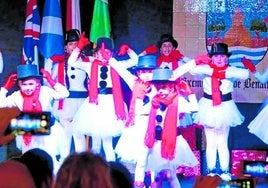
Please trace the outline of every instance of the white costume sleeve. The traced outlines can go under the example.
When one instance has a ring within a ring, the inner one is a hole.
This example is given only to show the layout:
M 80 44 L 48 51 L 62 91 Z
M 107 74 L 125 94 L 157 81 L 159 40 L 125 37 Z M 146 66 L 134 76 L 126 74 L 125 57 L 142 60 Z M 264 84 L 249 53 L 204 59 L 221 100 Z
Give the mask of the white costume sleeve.
M 129 72 L 126 68 L 122 65 L 125 63 L 119 62 L 114 58 L 110 58 L 112 59 L 109 59 L 109 65 L 114 68 L 117 72 L 122 78 L 124 80 L 131 90 L 133 89 L 135 82 L 135 80 L 138 78 Z
M 79 60 L 80 49 L 76 47 L 71 54 L 68 60 L 68 63 L 69 65 L 79 69 L 83 70 L 89 74 L 90 74 L 91 70 L 91 66 L 92 62 L 94 59 L 94 57 L 89 57 L 90 61 L 91 62 L 83 62 L 80 58 Z
M 243 80 L 248 78 L 249 76 L 249 70 L 243 68 L 239 68 L 230 66 L 230 67 L 227 68 L 225 77 L 227 78 L 242 79 L 243 79 Z
M 69 92 L 66 87 L 59 83 L 56 83 L 53 90 L 51 87 L 47 86 L 41 86 L 41 89 L 39 98 L 43 108 L 45 108 L 42 110 L 47 110 L 46 108 L 53 99 L 61 99 L 65 98 L 69 96 Z M 14 91 L 11 95 L 7 96 L 7 92 L 9 92 L 4 88 L 2 87 L 0 91 L 0 107 L 17 107 L 21 110 L 22 110 L 23 100 L 23 98 L 19 90 L 18 91 Z
M 120 61 L 121 62 L 121 66 L 125 68 L 126 69 L 137 65 L 138 61 L 138 56 L 133 50 L 129 50 L 128 53 L 128 54 L 130 58 L 126 60 Z
M 249 71 L 246 69 L 236 67 L 232 66 L 229 66 L 226 70 L 225 78 L 243 79 L 247 79 L 249 76 Z M 199 65 L 190 71 L 190 72 L 192 75 L 201 74 L 211 76 L 213 73 L 213 69 L 208 65 Z
M 177 79 L 186 73 L 190 71 L 196 67 L 196 64 L 193 58 L 192 60 L 191 60 L 175 69 L 173 72 L 173 76 L 172 81 L 173 79 L 175 80 Z
M 191 70 L 190 69 L 190 74 L 195 75 L 206 75 L 211 76 L 213 72 L 213 71 L 212 67 L 211 69 L 209 65 L 199 65 L 197 66 Z
M 181 66 L 186 63 L 190 61 L 191 60 L 193 60 L 191 58 L 184 56 L 182 56 L 184 57 L 177 62 L 179 62 L 179 66 Z
M 54 87 L 54 90 L 55 92 L 53 96 L 55 99 L 59 99 L 68 97 L 69 96 L 69 92 L 67 88 L 61 84 L 60 83 L 56 83 Z
M 15 92 L 12 94 L 7 97 L 8 90 L 7 90 L 3 87 L 1 87 L 0 94 L 0 108 L 7 107 L 15 107 L 16 105 L 16 94 L 13 94 L 16 93 L 18 92 Z

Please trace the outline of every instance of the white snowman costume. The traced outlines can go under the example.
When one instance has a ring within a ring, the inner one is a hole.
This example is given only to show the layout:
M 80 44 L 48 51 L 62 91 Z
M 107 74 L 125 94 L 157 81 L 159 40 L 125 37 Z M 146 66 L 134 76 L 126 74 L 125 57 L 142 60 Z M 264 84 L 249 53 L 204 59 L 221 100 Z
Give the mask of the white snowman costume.
M 199 101 L 199 110 L 194 116 L 194 122 L 198 124 L 203 125 L 207 140 L 206 153 L 208 175 L 214 176 L 215 174 L 219 174 L 223 180 L 229 181 L 231 178 L 229 171 L 229 166 L 230 156 L 228 146 L 228 138 L 230 127 L 235 127 L 242 124 L 244 120 L 244 116 L 240 112 L 232 98 L 232 93 L 234 90 L 233 84 L 235 80 L 240 79 L 247 79 L 249 76 L 249 71 L 245 69 L 227 65 L 224 70 L 226 75 L 222 78 L 217 78 L 219 83 L 218 89 L 215 89 L 213 85 L 213 74 L 216 68 L 211 67 L 214 65 L 209 65 L 200 65 L 193 69 L 190 73 L 194 75 L 201 75 L 203 78 L 203 87 L 204 95 Z M 213 91 L 216 92 L 221 91 L 221 101 L 218 105 L 213 104 Z M 223 54 L 228 54 L 228 49 L 223 47 L 218 44 L 218 48 L 219 52 L 217 51 L 214 53 Z M 217 172 L 216 166 L 217 152 L 219 156 L 220 168 L 220 173 Z
M 45 66 L 51 71 L 54 79 L 62 82 L 62 83 L 69 91 L 70 95 L 66 98 L 59 101 L 55 101 L 53 104 L 53 111 L 55 118 L 59 120 L 65 131 L 66 135 L 66 140 L 68 144 L 67 152 L 73 151 L 71 150 L 72 142 L 72 138 L 74 145 L 74 151 L 77 152 L 85 151 L 86 147 L 86 142 L 85 135 L 76 133 L 73 132 L 73 127 L 72 123 L 74 115 L 87 97 L 88 95 L 88 89 L 87 87 L 88 81 L 86 72 L 69 65 L 67 62 L 70 55 L 69 48 L 73 48 L 79 39 L 79 31 L 75 29 L 70 30 L 66 32 L 65 42 L 66 52 L 64 56 L 64 61 L 60 62 L 52 62 L 48 61 Z M 81 54 L 79 58 L 81 62 L 82 56 Z
M 152 165 L 152 163 L 147 164 L 147 159 L 148 155 L 153 156 L 158 156 L 159 153 L 152 155 L 149 154 L 152 152 L 144 143 L 145 134 L 148 126 L 149 115 L 151 107 L 151 101 L 153 97 L 157 93 L 155 87 L 151 87 L 151 89 L 146 92 L 143 98 L 136 97 L 134 106 L 135 104 L 134 120 L 133 125 L 129 125 L 124 129 L 122 134 L 116 146 L 115 151 L 118 155 L 122 161 L 136 163 L 135 178 L 135 182 L 143 182 L 146 168 L 153 171 L 158 172 L 165 166 L 161 162 L 162 160 L 157 159 L 157 162 Z M 151 54 L 146 56 L 140 56 L 138 64 L 136 69 L 146 69 L 154 67 L 156 68 L 156 60 Z M 185 146 L 183 151 L 190 151 L 188 157 L 189 161 L 185 160 L 181 160 L 177 163 L 187 165 L 194 166 L 198 163 L 187 143 L 182 136 L 178 136 L 179 140 L 184 144 L 181 144 Z M 140 88 L 136 88 L 135 83 L 139 82 L 137 77 L 122 69 L 119 69 L 121 75 L 132 90 L 142 89 Z M 182 97 L 180 98 L 180 102 L 184 108 L 181 108 L 182 112 L 191 112 L 197 110 L 197 102 L 194 94 L 193 96 L 189 96 L 190 103 L 194 103 L 190 106 L 187 101 Z M 194 61 L 190 61 L 190 62 L 186 64 L 181 66 L 174 71 L 173 78 L 175 80 L 196 66 Z M 138 83 L 138 87 L 142 87 L 144 85 L 142 83 Z M 154 165 L 159 163 L 161 166 Z M 178 155 L 179 157 L 184 156 L 182 155 Z M 152 159 L 155 157 L 151 157 Z
M 101 141 L 98 143 L 99 137 L 107 141 L 106 143 L 112 142 L 112 138 L 121 135 L 122 129 L 124 125 L 124 120 L 117 117 L 116 112 L 114 101 L 116 100 L 113 94 L 113 89 L 114 87 L 112 82 L 111 69 L 112 68 L 111 64 L 115 64 L 122 69 L 126 69 L 133 66 L 137 64 L 137 56 L 135 52 L 131 50 L 128 55 L 129 55 L 130 59 L 121 61 L 117 61 L 115 58 L 110 58 L 108 65 L 98 65 L 97 69 L 98 75 L 97 79 L 98 87 L 98 93 L 97 95 L 98 101 L 97 105 L 96 103 L 89 102 L 89 96 L 80 107 L 73 120 L 73 122 L 75 129 L 74 131 L 84 135 L 88 135 L 93 137 L 93 141 L 92 150 L 97 153 L 100 153 Z M 79 48 L 76 48 L 71 55 L 68 61 L 69 65 L 82 70 L 86 72 L 90 78 L 92 66 L 95 60 L 94 57 L 91 62 L 87 62 L 79 61 L 78 57 L 80 52 Z M 115 156 L 113 148 L 103 146 L 104 148 L 105 154 L 107 161 L 115 161 Z M 126 115 L 127 109 L 126 104 L 124 102 L 124 112 Z M 115 71 L 120 74 L 117 68 L 114 68 Z
M 65 138 L 65 133 L 62 127 L 56 120 L 54 124 L 51 128 L 51 133 L 48 135 L 33 135 L 29 144 L 25 143 L 22 136 L 16 136 L 16 147 L 24 153 L 29 150 L 35 148 L 43 149 L 49 154 L 50 154 L 53 160 L 54 170 L 54 175 L 56 174 L 63 160 L 67 157 L 68 153 L 66 153 L 66 149 L 67 145 Z M 50 113 L 52 109 L 51 105 L 53 100 L 63 99 L 64 97 L 68 97 L 69 93 L 67 89 L 63 85 L 56 83 L 53 89 L 47 86 L 40 86 L 39 100 L 41 104 L 42 110 Z M 23 111 L 23 103 L 24 99 L 20 91 L 15 91 L 9 95 L 7 95 L 8 91 L 3 87 L 1 87 L 0 94 L 0 107 L 16 107 Z M 57 160 L 56 156 L 60 156 L 60 160 Z

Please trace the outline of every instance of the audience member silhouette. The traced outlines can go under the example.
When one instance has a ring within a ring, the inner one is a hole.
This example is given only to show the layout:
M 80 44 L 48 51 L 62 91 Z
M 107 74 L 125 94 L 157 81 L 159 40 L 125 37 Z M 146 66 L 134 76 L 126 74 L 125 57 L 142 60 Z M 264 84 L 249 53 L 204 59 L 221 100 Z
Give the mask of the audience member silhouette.
M 18 188 L 16 187 L 25 188 L 34 188 L 36 187 L 34 183 L 33 176 L 32 178 L 31 174 L 25 165 L 18 161 L 10 159 L 0 163 L 0 187 L 7 188 Z
M 113 188 L 112 180 L 110 174 L 110 169 L 109 165 L 100 155 L 87 151 L 86 152 L 76 153 L 69 155 L 65 160 L 59 170 L 55 181 L 54 188 Z
M 127 168 L 121 163 L 117 162 L 109 162 L 109 163 L 111 170 L 111 176 L 114 184 L 114 188 L 132 188 L 133 180 L 131 174 Z
M 29 150 L 20 157 L 19 161 L 26 165 L 32 176 L 34 180 L 36 187 L 41 188 L 51 188 L 53 181 L 53 162 L 52 157 L 45 151 L 37 148 Z

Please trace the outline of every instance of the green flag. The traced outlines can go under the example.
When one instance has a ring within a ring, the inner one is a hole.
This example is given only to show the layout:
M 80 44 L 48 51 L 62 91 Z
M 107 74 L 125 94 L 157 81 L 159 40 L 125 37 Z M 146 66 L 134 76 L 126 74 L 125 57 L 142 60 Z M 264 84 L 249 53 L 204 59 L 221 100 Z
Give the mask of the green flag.
M 109 37 L 110 39 L 111 31 L 110 18 L 109 13 L 108 0 L 95 0 L 93 14 L 91 26 L 90 35 L 90 41 L 96 43 L 98 38 L 101 37 Z

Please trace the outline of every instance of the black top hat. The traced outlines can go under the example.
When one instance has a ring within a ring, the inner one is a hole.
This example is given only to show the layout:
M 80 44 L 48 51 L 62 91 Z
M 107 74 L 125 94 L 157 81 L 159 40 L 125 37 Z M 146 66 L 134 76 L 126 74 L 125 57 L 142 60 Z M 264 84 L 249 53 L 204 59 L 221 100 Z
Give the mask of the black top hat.
M 17 68 L 17 79 L 20 80 L 28 78 L 36 78 L 41 79 L 42 77 L 39 73 L 39 71 L 36 65 L 30 64 L 21 64 L 23 65 L 18 65 Z
M 112 51 L 114 50 L 114 46 L 113 42 L 111 38 L 103 37 L 101 37 L 97 39 L 97 49 L 100 49 L 103 42 L 105 46 L 105 49 L 108 49 Z
M 77 29 L 73 29 L 66 31 L 65 42 L 67 44 L 69 42 L 71 42 L 78 41 L 80 36 L 80 31 Z
M 177 48 L 178 46 L 178 44 L 176 40 L 175 40 L 171 34 L 165 34 L 161 35 L 160 39 L 157 43 L 158 48 L 162 48 L 161 47 L 164 42 L 171 42 L 174 48 Z
M 224 54 L 228 56 L 229 58 L 231 55 L 230 51 L 229 53 L 228 50 L 228 45 L 224 43 L 214 43 L 213 45 L 212 43 L 211 49 L 212 50 L 208 53 L 210 57 L 215 54 Z

